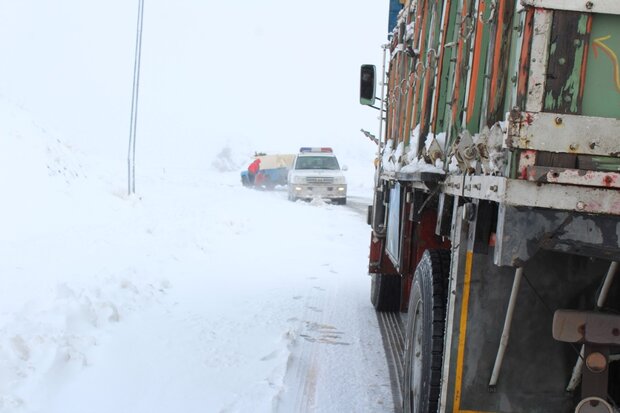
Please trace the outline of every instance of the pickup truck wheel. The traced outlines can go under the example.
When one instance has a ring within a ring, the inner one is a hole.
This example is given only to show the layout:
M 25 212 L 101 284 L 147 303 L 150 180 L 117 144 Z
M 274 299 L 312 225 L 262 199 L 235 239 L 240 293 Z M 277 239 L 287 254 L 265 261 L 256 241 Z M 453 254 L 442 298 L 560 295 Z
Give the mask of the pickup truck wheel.
M 405 364 L 403 386 L 403 412 L 408 413 L 436 413 L 438 409 L 441 386 L 441 378 L 447 294 L 450 264 L 450 258 L 449 251 L 439 250 L 426 250 L 415 271 L 410 295 L 405 340 Z
M 376 311 L 383 311 L 388 312 L 400 310 L 401 277 L 398 275 L 372 274 L 371 277 L 371 301 Z

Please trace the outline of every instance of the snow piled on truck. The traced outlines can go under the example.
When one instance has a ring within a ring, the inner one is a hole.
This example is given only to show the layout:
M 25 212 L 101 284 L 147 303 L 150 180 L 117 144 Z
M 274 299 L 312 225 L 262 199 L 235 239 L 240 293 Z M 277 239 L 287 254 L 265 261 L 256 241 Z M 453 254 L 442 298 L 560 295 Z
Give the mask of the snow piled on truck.
M 419 173 L 426 172 L 441 174 L 445 173 L 443 169 L 444 165 L 441 159 L 442 153 L 445 149 L 446 133 L 440 133 L 436 135 L 431 132 L 428 133 L 423 143 L 423 148 L 421 152 L 417 152 L 420 145 L 420 124 L 413 129 L 408 146 L 402 140 L 394 149 L 394 141 L 390 139 L 383 148 L 382 159 L 382 167 L 385 172 Z

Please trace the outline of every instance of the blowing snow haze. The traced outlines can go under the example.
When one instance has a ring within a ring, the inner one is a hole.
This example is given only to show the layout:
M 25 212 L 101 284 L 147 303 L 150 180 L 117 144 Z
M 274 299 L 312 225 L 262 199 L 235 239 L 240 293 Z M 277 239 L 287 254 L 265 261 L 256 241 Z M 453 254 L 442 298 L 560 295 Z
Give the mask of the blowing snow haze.
M 360 133 L 360 127 L 377 133 L 377 113 L 358 105 L 359 65 L 378 61 L 386 27 L 375 19 L 385 9 L 380 2 L 197 1 L 145 0 L 137 139 L 136 196 L 127 196 L 127 151 L 138 2 L 125 0 L 0 1 L 0 187 L 4 195 L 0 208 L 0 413 L 221 412 L 392 412 L 389 377 L 375 314 L 368 300 L 366 207 L 371 194 L 375 145 Z M 294 153 L 302 146 L 332 146 L 346 172 L 351 203 L 346 207 L 320 202 L 288 202 L 285 190 L 257 191 L 241 187 L 239 174 L 255 151 Z
M 386 24 L 378 24 L 376 17 L 385 11 L 382 2 L 364 1 L 334 2 L 323 0 L 300 4 L 283 0 L 219 2 L 191 0 L 168 1 L 146 0 L 145 5 L 137 139 L 137 163 L 157 165 L 206 165 L 226 146 L 233 147 L 245 157 L 254 150 L 292 152 L 303 145 L 332 146 L 344 158 L 351 156 L 370 162 L 374 149 L 359 132 L 359 128 L 374 130 L 378 127 L 377 113 L 357 104 L 360 63 L 378 63 Z M 65 0 L 40 2 L 1 0 L 0 5 L 0 49 L 5 63 L 0 68 L 0 93 L 30 111 L 36 120 L 61 134 L 65 140 L 82 152 L 117 161 L 123 167 L 127 149 L 137 9 L 137 1 L 118 0 L 102 1 Z

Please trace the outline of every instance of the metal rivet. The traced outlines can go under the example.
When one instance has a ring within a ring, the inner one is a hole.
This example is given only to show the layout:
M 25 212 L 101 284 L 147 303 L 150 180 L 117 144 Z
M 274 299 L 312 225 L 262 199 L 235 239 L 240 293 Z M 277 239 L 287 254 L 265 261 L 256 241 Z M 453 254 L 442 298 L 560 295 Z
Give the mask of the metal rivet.
M 573 151 L 577 150 L 578 146 L 577 144 L 570 144 L 569 149 Z
M 584 202 L 580 201 L 578 203 L 577 201 L 576 208 L 577 210 L 581 210 L 585 209 L 585 205 L 586 206 Z
M 555 118 L 555 122 L 557 125 L 561 125 L 563 123 L 563 119 L 561 117 L 557 117 Z
M 590 10 L 591 9 L 592 9 L 594 5 L 592 1 L 588 1 L 585 5 L 586 8 Z
M 607 367 L 607 359 L 602 353 L 598 352 L 593 352 L 586 357 L 586 365 L 591 372 L 596 373 L 600 373 L 604 371 Z

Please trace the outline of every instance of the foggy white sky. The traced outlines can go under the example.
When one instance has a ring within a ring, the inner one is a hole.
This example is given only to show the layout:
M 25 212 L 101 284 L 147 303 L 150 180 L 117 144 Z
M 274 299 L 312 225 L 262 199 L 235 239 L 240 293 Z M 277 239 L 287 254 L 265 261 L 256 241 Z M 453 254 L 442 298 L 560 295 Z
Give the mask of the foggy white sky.
M 142 69 L 138 134 L 138 162 L 203 163 L 228 140 L 246 141 L 248 148 L 278 151 L 295 151 L 301 145 L 330 145 L 342 153 L 373 153 L 373 145 L 358 132 L 361 127 L 374 131 L 378 129 L 377 111 L 358 105 L 359 65 L 365 62 L 380 65 L 380 44 L 385 41 L 388 1 L 318 0 L 307 2 L 242 0 L 238 1 L 180 0 L 145 0 Z M 23 106 L 45 125 L 82 151 L 124 161 L 128 136 L 137 0 L 0 0 L 0 94 Z

